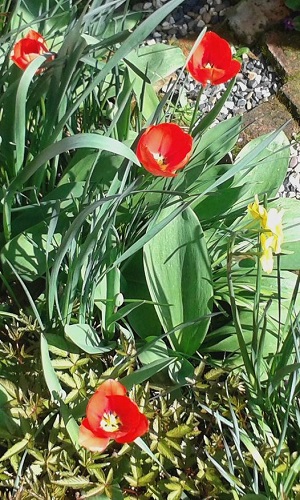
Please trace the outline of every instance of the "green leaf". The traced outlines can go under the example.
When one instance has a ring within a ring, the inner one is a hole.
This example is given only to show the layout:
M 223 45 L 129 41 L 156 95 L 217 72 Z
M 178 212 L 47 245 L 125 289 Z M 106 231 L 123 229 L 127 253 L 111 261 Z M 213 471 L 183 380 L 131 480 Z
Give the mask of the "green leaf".
M 161 326 L 153 305 L 151 303 L 151 297 L 146 282 L 143 264 L 143 254 L 141 250 L 126 261 L 126 265 L 122 271 L 123 282 L 122 289 L 125 299 L 128 298 L 138 300 L 143 300 L 148 302 L 141 305 L 137 308 L 131 311 L 128 317 L 128 321 L 138 335 L 142 338 L 146 338 L 150 336 L 159 336 L 161 333 Z
M 135 385 L 140 384 L 145 381 L 150 379 L 154 375 L 165 368 L 173 361 L 172 358 L 165 358 L 167 359 L 158 360 L 146 365 L 132 373 L 124 377 L 120 380 L 123 385 L 129 390 Z
M 139 437 L 134 440 L 134 443 L 143 451 L 148 454 L 148 455 L 153 461 L 159 465 L 159 467 L 163 469 L 163 466 L 147 445 L 142 438 Z
M 140 72 L 137 68 L 135 71 L 131 65 L 128 68 L 129 79 L 132 85 L 133 91 L 136 97 L 136 100 L 139 106 L 140 111 L 143 117 L 147 120 L 154 114 L 159 104 L 159 100 L 153 86 L 143 80 L 140 76 Z
M 241 128 L 241 116 L 237 116 L 224 121 L 205 131 L 200 139 L 196 142 L 192 157 L 187 166 L 182 173 L 175 181 L 176 190 L 180 191 L 189 190 L 189 192 L 199 192 L 203 191 L 203 186 L 208 187 L 204 182 L 203 174 L 210 179 L 214 179 L 211 173 L 211 167 L 217 164 L 233 148 L 237 141 Z
M 25 70 L 20 80 L 16 96 L 15 119 L 14 126 L 15 124 L 14 136 L 16 147 L 16 157 L 15 172 L 18 173 L 22 165 L 26 149 L 25 145 L 26 123 L 26 99 L 28 90 L 36 71 L 45 61 L 46 57 L 43 55 L 39 55 Z
M 150 485 L 148 484 L 153 484 L 154 481 L 158 473 L 158 471 L 151 471 L 143 476 L 138 478 L 137 482 L 137 486 L 140 487 L 144 487 Z
M 185 424 L 182 424 L 173 429 L 172 429 L 166 433 L 166 436 L 170 438 L 174 438 L 179 439 L 185 437 L 192 431 L 191 427 Z
M 261 494 L 247 494 L 243 496 L 240 498 L 243 500 L 268 500 L 268 497 L 265 496 Z
M 177 360 L 176 360 L 169 366 L 168 371 L 170 377 L 173 382 L 177 384 L 185 384 L 189 381 L 186 379 L 192 379 L 194 374 L 194 367 L 188 360 L 184 359 L 179 359 Z
M 169 358 L 168 350 L 166 345 L 163 339 L 157 338 L 155 336 L 151 336 L 145 339 L 147 343 L 137 353 L 139 359 L 143 365 L 149 364 L 155 361 L 160 360 L 164 358 Z
M 46 254 L 47 242 L 47 229 L 45 223 L 41 222 L 13 238 L 2 248 L 1 257 L 6 274 L 10 272 L 6 267 L 8 261 L 15 264 L 13 265 L 22 279 L 32 282 L 42 276 L 45 272 L 47 264 Z M 61 238 L 60 234 L 56 232 L 55 237 L 49 245 L 50 257 L 52 252 L 59 246 Z M 51 264 L 51 257 L 48 262 L 49 268 Z
M 76 488 L 83 488 L 88 486 L 92 483 L 87 479 L 85 477 L 77 476 L 78 477 L 73 477 L 57 480 L 52 480 L 51 483 L 54 484 L 67 487 Z
M 163 328 L 166 333 L 182 323 L 196 321 L 195 324 L 170 334 L 170 339 L 175 349 L 192 355 L 202 343 L 209 325 L 209 315 L 211 311 L 213 293 L 210 264 L 203 232 L 200 224 L 192 209 L 188 208 L 178 215 L 146 244 L 144 248 L 144 265 L 146 278 L 152 301 L 161 305 L 154 305 Z M 179 201 L 161 210 L 157 222 L 158 223 L 173 212 L 182 203 Z M 196 323 L 200 318 L 204 319 Z
M 115 347 L 116 343 L 114 342 L 106 343 L 102 341 L 97 333 L 90 325 L 81 323 L 83 324 L 65 325 L 65 331 L 66 337 L 70 340 L 81 349 L 85 352 L 89 354 L 100 354 L 104 353 L 109 352 Z
M 204 118 L 201 119 L 192 130 L 192 136 L 194 137 L 198 136 L 202 133 L 209 128 L 216 118 L 221 110 L 231 92 L 232 89 L 235 84 L 235 78 L 229 83 L 226 90 L 213 107 L 210 112 L 206 114 Z
M 181 485 L 178 485 L 178 489 L 177 491 L 173 491 L 168 494 L 167 499 L 168 500 L 178 500 L 182 499 L 182 493 L 183 493 Z
M 42 362 L 43 372 L 48 389 L 51 395 L 51 398 L 59 404 L 60 411 L 65 424 L 66 429 L 74 446 L 78 450 L 79 449 L 78 440 L 79 428 L 75 420 L 72 416 L 68 408 L 62 399 L 64 392 L 59 382 L 58 378 L 52 365 L 49 353 L 47 341 L 44 334 L 41 332 L 41 356 Z
M 139 70 L 144 78 L 146 74 L 152 84 L 168 76 L 184 65 L 185 61 L 185 58 L 180 48 L 173 46 L 159 43 L 151 46 L 143 46 L 132 52 L 125 58 L 125 63 L 130 62 Z
M 169 14 L 178 6 L 182 3 L 183 0 L 171 0 L 160 8 L 154 11 L 151 15 L 147 16 L 146 20 L 140 24 L 120 46 L 110 59 L 109 58 L 104 66 L 98 74 L 94 77 L 89 85 L 85 89 L 80 96 L 68 109 L 57 126 L 53 135 L 56 138 L 63 128 L 68 120 L 89 96 L 110 73 L 132 50 L 144 41 L 147 37 L 162 21 Z
M 175 460 L 175 456 L 173 452 L 164 439 L 160 439 L 158 442 L 157 447 L 160 454 L 171 461 L 172 462 L 176 461 Z
M 84 134 L 78 134 L 74 136 L 67 137 L 57 142 L 52 144 L 43 150 L 32 162 L 28 164 L 26 169 L 22 169 L 17 176 L 13 179 L 6 192 L 4 200 L 4 206 L 6 217 L 6 229 L 7 237 L 9 237 L 11 230 L 11 218 L 10 209 L 14 196 L 17 191 L 21 190 L 26 181 L 29 179 L 42 167 L 51 159 L 70 150 L 80 148 L 92 148 L 98 150 L 104 150 L 121 156 L 138 165 L 139 163 L 134 152 L 125 145 L 114 139 L 94 133 L 88 133 Z
M 289 141 L 284 132 L 280 132 L 267 147 L 263 147 L 261 151 L 254 158 L 248 161 L 247 168 L 235 175 L 233 182 L 232 187 L 243 186 L 242 193 L 238 201 L 238 206 L 251 202 L 255 194 L 261 194 L 266 193 L 270 197 L 275 196 L 279 188 L 284 181 L 289 163 L 290 150 L 289 149 Z M 250 141 L 240 152 L 236 158 L 235 163 L 237 164 L 242 160 L 246 160 L 260 143 L 261 145 L 265 139 L 272 134 L 266 134 Z
M 300 0 L 285 0 L 285 4 L 289 9 L 297 11 L 298 10 L 300 10 Z
M 6 460 L 19 453 L 26 449 L 28 445 L 28 439 L 26 438 L 22 439 L 22 440 L 15 444 L 11 447 L 4 453 L 0 459 L 0 462 Z
M 296 199 L 280 198 L 268 204 L 268 208 L 275 208 L 278 210 L 283 209 L 284 211 L 282 222 L 283 224 L 283 232 L 284 240 L 282 246 L 283 255 L 280 255 L 280 269 L 299 270 L 300 268 L 300 201 Z M 288 255 L 284 255 L 285 250 Z M 275 258 L 275 268 L 277 263 Z

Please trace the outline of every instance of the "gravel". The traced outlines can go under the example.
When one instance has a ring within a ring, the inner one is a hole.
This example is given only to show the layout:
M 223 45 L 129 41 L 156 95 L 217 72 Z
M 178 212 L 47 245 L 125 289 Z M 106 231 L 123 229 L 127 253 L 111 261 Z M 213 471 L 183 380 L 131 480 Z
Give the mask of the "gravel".
M 281 85 L 281 81 L 275 70 L 264 57 L 260 51 L 254 51 L 242 54 L 243 63 L 241 71 L 237 76 L 233 91 L 224 105 L 215 123 L 240 114 L 244 114 L 276 94 Z M 192 35 L 197 36 L 205 26 L 210 30 L 215 30 L 213 26 L 226 20 L 226 9 L 232 5 L 231 0 L 186 0 L 169 15 L 155 31 L 147 42 L 149 44 L 160 42 L 166 43 L 175 38 L 182 38 Z M 291 158 L 287 175 L 284 184 L 280 187 L 279 195 L 285 197 L 294 197 L 300 199 L 300 145 L 291 145 Z M 216 86 L 207 86 L 202 94 L 198 110 L 204 114 L 209 112 L 227 88 L 227 83 Z M 195 101 L 201 86 L 187 73 L 177 82 L 178 92 L 184 86 L 188 99 Z M 135 4 L 133 8 L 139 11 L 151 12 L 160 7 L 169 0 L 151 0 Z M 161 91 L 166 91 L 166 84 Z

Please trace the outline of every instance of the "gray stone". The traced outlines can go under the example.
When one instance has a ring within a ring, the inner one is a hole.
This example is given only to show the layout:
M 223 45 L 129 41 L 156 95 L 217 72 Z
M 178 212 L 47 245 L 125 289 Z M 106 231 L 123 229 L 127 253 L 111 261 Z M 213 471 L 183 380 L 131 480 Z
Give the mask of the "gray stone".
M 289 15 L 289 11 L 284 4 L 284 0 L 273 0 L 269 1 L 265 0 L 242 0 L 235 6 L 227 10 L 227 17 L 230 27 L 239 39 L 248 44 L 252 44 L 257 40 L 258 36 L 266 31 Z
M 205 12 L 207 13 L 204 13 L 202 17 L 204 22 L 207 24 L 209 24 L 211 19 L 211 14 L 209 12 Z

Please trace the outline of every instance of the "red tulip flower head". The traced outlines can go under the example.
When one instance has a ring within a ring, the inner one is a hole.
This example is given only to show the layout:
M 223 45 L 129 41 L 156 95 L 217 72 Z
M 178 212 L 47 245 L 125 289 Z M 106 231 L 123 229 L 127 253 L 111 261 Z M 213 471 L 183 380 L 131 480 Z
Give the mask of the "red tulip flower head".
M 156 176 L 171 177 L 176 177 L 176 171 L 182 169 L 189 161 L 192 151 L 193 141 L 192 137 L 181 129 L 178 125 L 170 123 L 165 123 L 157 125 L 153 125 L 147 128 L 140 138 L 137 147 L 136 155 L 146 170 Z
M 91 451 L 101 452 L 105 450 L 111 439 L 119 443 L 126 443 L 131 442 L 148 431 L 149 423 L 145 415 L 141 413 L 138 407 L 126 394 L 126 389 L 120 382 L 110 379 L 103 382 L 89 401 L 86 412 L 86 418 L 84 418 L 79 429 L 79 444 Z
M 229 43 L 224 39 L 212 32 L 206 32 L 189 60 L 187 64 L 187 68 L 193 78 L 201 83 L 204 87 L 209 83 L 216 85 L 226 82 L 234 77 L 241 70 L 241 63 L 233 58 Z
M 49 52 L 46 42 L 42 35 L 32 29 L 26 36 L 17 42 L 14 46 L 11 58 L 16 65 L 24 71 L 32 61 L 38 57 L 38 56 Z M 48 59 L 53 60 L 55 55 L 50 55 Z

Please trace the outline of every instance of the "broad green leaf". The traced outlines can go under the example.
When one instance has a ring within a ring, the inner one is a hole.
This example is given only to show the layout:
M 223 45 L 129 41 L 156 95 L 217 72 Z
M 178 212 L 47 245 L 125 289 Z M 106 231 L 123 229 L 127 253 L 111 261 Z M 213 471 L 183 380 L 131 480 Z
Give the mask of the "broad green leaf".
M 170 339 L 174 348 L 187 354 L 192 354 L 199 348 L 206 334 L 209 324 L 209 318 L 207 318 L 211 311 L 213 294 L 210 263 L 203 232 L 200 224 L 192 209 L 188 207 L 184 212 L 179 214 L 144 246 L 144 266 L 147 283 L 152 300 L 161 305 L 155 305 L 156 311 L 165 332 L 170 331 L 179 324 L 203 319 L 202 321 L 171 334 Z M 172 213 L 182 203 L 178 201 L 161 210 L 156 222 L 158 223 Z
M 140 250 L 128 260 L 127 258 L 126 265 L 122 270 L 122 275 L 123 279 L 122 284 L 122 293 L 124 294 L 125 300 L 128 299 L 151 301 L 151 297 L 146 283 L 143 265 L 142 251 Z M 153 305 L 150 303 L 146 303 L 131 311 L 128 317 L 129 322 L 137 334 L 142 338 L 146 338 L 150 336 L 159 336 L 161 333 L 161 326 Z
M 282 218 L 284 240 L 282 246 L 283 255 L 280 255 L 280 269 L 299 270 L 300 268 L 300 201 L 296 199 L 280 198 L 268 204 L 268 209 L 273 207 L 278 210 L 282 209 L 284 210 L 283 219 Z M 288 255 L 284 255 L 285 250 Z M 275 267 L 277 263 L 275 258 Z
M 139 359 L 143 365 L 148 365 L 155 361 L 160 360 L 164 358 L 169 358 L 168 349 L 163 339 L 158 338 L 150 336 L 146 339 L 146 343 L 147 342 L 137 354 Z
M 194 366 L 186 359 L 179 359 L 174 361 L 169 365 L 168 370 L 169 375 L 172 381 L 177 384 L 186 384 L 188 381 L 188 379 L 192 379 L 194 374 Z
M 5 269 L 7 261 L 14 263 L 14 266 L 21 278 L 27 281 L 34 281 L 45 273 L 47 262 L 46 256 L 47 238 L 47 229 L 45 223 L 39 223 L 26 231 L 13 238 L 2 248 L 1 259 Z M 53 242 L 50 245 L 50 250 L 54 251 L 60 243 L 61 236 L 58 232 L 55 236 L 55 247 Z M 51 258 L 48 262 L 49 267 L 51 263 Z
M 235 299 L 240 308 L 240 320 L 246 345 L 250 350 L 253 334 L 253 315 L 252 311 L 255 291 L 256 291 L 256 269 L 250 271 L 242 270 L 233 273 L 233 281 L 235 289 Z M 278 345 L 278 329 L 279 315 L 278 292 L 278 284 L 275 270 L 272 275 L 263 275 L 260 282 L 261 300 L 261 309 L 260 314 L 263 314 L 267 300 L 271 298 L 272 301 L 268 308 L 267 315 L 267 327 L 263 344 L 262 349 L 264 356 L 275 353 Z M 234 325 L 230 321 L 229 323 L 208 334 L 201 348 L 203 352 L 231 352 L 239 353 L 239 344 Z M 286 271 L 281 271 L 280 292 L 281 298 L 280 307 L 280 320 L 283 324 L 286 318 L 297 278 L 296 274 Z M 300 311 L 300 297 L 297 298 L 295 306 L 295 315 Z M 225 291 L 226 289 L 226 278 L 224 277 Z M 221 297 L 226 300 L 225 295 Z M 281 342 L 285 339 L 281 338 Z
M 0 431 L 0 437 L 4 439 L 7 439 L 11 441 L 12 437 L 21 436 L 22 432 L 21 428 L 11 416 L 4 409 L 0 408 L 0 420 L 1 424 Z
M 285 2 L 284 2 L 287 7 L 292 10 L 300 10 L 300 0 L 285 0 Z
M 159 43 L 151 46 L 143 46 L 132 52 L 125 58 L 125 63 L 129 62 L 141 71 L 142 74 L 147 74 L 147 77 L 152 84 L 168 76 L 185 64 L 185 58 L 180 48 L 173 46 Z
M 205 198 L 198 203 L 197 202 L 195 208 L 192 204 L 192 207 L 201 222 L 206 222 L 215 220 L 217 221 L 221 220 L 225 215 L 231 211 L 234 204 L 238 202 L 242 188 L 238 187 L 234 188 L 221 185 L 215 191 L 204 197 Z
M 30 63 L 22 75 L 19 84 L 16 96 L 15 123 L 14 137 L 16 146 L 16 160 L 15 169 L 16 175 L 21 168 L 26 150 L 25 146 L 26 124 L 26 102 L 28 90 L 36 71 L 45 61 L 46 57 L 42 55 L 40 55 Z
M 32 25 L 34 30 L 38 30 L 35 24 L 39 17 L 43 18 L 45 29 L 45 35 L 52 29 L 56 29 L 56 30 L 69 24 L 71 13 L 70 4 L 69 0 L 65 0 L 60 2 L 56 0 L 47 0 L 47 9 L 45 2 L 36 2 L 36 0 L 26 0 L 26 2 L 18 2 L 18 6 L 12 20 L 12 27 L 18 29 L 20 28 L 20 21 L 27 27 Z M 41 16 L 41 12 L 45 12 L 46 9 L 49 10 L 49 15 L 45 16 L 46 15 Z M 43 5 L 43 9 L 41 9 Z
M 275 196 L 285 177 L 289 163 L 290 150 L 289 149 L 289 141 L 282 130 L 273 141 L 259 152 L 254 159 L 249 160 L 247 168 L 235 175 L 232 186 L 234 187 L 243 186 L 242 193 L 238 202 L 239 207 L 242 203 L 246 204 L 252 201 L 255 194 L 260 194 L 267 193 L 269 197 Z M 272 134 L 266 134 L 249 142 L 241 151 L 236 158 L 235 163 L 239 163 L 241 160 L 245 160 L 253 151 L 260 144 Z
M 76 152 L 71 160 L 60 181 L 59 186 L 67 184 L 71 182 L 85 181 L 92 170 L 92 175 L 90 181 L 91 185 L 101 185 L 108 188 L 116 172 L 120 166 L 123 160 L 122 156 L 118 156 L 113 153 L 105 151 L 102 151 L 100 156 L 98 152 L 94 152 L 89 149 L 83 149 Z M 106 168 L 102 168 L 104 164 Z
M 203 192 L 203 184 L 202 174 L 212 180 L 211 185 L 214 179 L 210 172 L 211 167 L 217 164 L 234 146 L 241 130 L 241 117 L 237 116 L 222 122 L 204 132 L 201 138 L 196 142 L 192 157 L 189 163 L 185 168 L 182 173 L 175 181 L 176 190 L 181 191 L 188 189 L 191 192 Z
M 135 95 L 138 106 L 143 117 L 147 120 L 154 114 L 159 104 L 159 100 L 154 89 L 151 84 L 147 83 L 140 77 L 140 73 L 136 68 L 136 71 L 131 67 L 128 66 L 128 72 L 130 81 L 132 85 L 133 91 Z
M 108 352 L 112 350 L 116 346 L 115 342 L 105 343 L 100 339 L 97 333 L 90 325 L 86 324 L 77 324 L 73 325 L 65 325 L 65 333 L 68 339 L 72 341 L 76 345 L 85 352 L 92 354 L 100 354 Z

